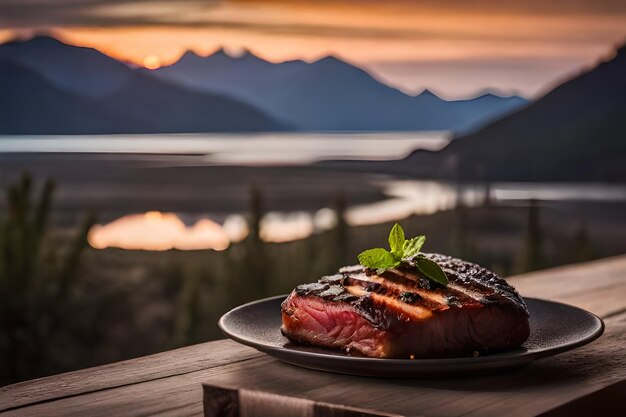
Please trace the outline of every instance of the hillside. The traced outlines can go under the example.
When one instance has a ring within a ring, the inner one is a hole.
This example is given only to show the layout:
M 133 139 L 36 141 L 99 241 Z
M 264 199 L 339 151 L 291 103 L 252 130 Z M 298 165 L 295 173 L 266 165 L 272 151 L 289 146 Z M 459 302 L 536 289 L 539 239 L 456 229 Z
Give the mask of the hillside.
M 621 47 L 612 59 L 564 83 L 534 103 L 474 133 L 457 139 L 438 153 L 417 152 L 402 162 L 402 166 L 422 175 L 428 172 L 465 179 L 532 180 L 551 180 L 626 181 L 626 47 Z
M 68 45 L 52 37 L 46 36 L 37 36 L 27 41 L 11 41 L 0 45 L 0 59 L 8 59 L 39 74 L 53 84 L 62 89 L 91 97 L 101 97 L 119 89 L 130 79 L 132 72 L 128 66 L 92 48 L 79 47 Z
M 40 36 L 27 41 L 16 41 L 0 45 L 0 59 L 14 63 L 13 69 L 1 81 L 8 86 L 16 76 L 21 79 L 3 98 L 4 105 L 14 116 L 15 122 L 11 131 L 16 134 L 37 132 L 41 134 L 76 133 L 167 133 L 284 131 L 287 127 L 253 105 L 216 93 L 200 92 L 161 80 L 136 70 L 96 50 L 68 45 L 53 38 Z M 66 121 L 65 115 L 82 106 L 91 115 L 81 120 L 77 117 Z M 31 88 L 24 80 L 35 75 L 39 79 Z M 28 120 L 28 124 L 22 125 L 16 120 Z M 24 70 L 24 75 L 19 74 L 18 69 Z M 56 123 L 53 115 L 59 115 Z M 54 93 L 44 93 L 54 89 Z
M 132 75 L 124 88 L 97 101 L 109 109 L 123 108 L 127 114 L 144 120 L 148 123 L 142 133 L 184 133 L 207 132 L 238 132 L 281 131 L 287 129 L 287 125 L 279 122 L 254 106 L 224 95 L 197 92 L 146 76 L 138 72 Z
M 362 69 L 333 56 L 328 56 L 311 63 L 298 60 L 275 63 L 268 62 L 247 51 L 240 56 L 230 56 L 222 49 L 206 57 L 202 57 L 192 52 L 187 52 L 175 64 L 150 72 L 163 78 L 197 90 L 224 93 L 243 99 L 267 111 L 276 117 L 291 123 L 301 130 L 318 131 L 384 131 L 447 130 L 468 131 L 524 105 L 526 101 L 519 97 L 500 97 L 490 94 L 467 100 L 446 101 L 426 90 L 417 96 L 410 96 L 378 81 Z
M 89 99 L 63 90 L 55 86 L 38 74 L 29 69 L 8 60 L 0 59 L 0 123 L 0 134 L 64 134 L 109 133 L 119 131 L 134 133 L 139 132 L 146 127 L 145 123 L 103 107 Z

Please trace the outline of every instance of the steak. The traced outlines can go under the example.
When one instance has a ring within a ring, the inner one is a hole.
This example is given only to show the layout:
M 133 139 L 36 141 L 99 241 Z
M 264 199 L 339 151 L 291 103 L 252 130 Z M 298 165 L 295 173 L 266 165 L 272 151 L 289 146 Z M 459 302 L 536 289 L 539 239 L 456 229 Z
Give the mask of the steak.
M 474 355 L 478 352 L 493 352 L 519 347 L 529 336 L 528 310 L 523 300 L 513 287 L 494 273 L 475 264 L 438 254 L 422 254 L 442 267 L 449 280 L 448 286 L 436 284 L 422 276 L 409 262 L 395 269 L 387 269 L 379 275 L 376 271 L 359 265 L 341 268 L 338 274 L 321 278 L 318 282 L 298 285 L 282 304 L 282 333 L 293 342 L 343 350 L 351 354 L 381 358 L 420 358 Z

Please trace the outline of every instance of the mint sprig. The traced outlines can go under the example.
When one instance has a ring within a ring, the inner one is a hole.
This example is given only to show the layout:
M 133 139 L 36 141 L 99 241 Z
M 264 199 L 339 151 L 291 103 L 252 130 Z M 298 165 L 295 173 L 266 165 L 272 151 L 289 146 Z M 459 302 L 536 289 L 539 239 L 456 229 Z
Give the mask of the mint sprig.
M 360 253 L 358 256 L 359 263 L 367 268 L 376 269 L 379 274 L 390 268 L 396 268 L 402 263 L 411 260 L 420 273 L 430 280 L 445 286 L 449 282 L 445 272 L 441 269 L 437 263 L 425 257 L 420 251 L 426 240 L 426 237 L 422 235 L 407 240 L 403 229 L 397 222 L 391 229 L 388 240 L 390 251 L 382 248 L 378 248 L 370 249 Z

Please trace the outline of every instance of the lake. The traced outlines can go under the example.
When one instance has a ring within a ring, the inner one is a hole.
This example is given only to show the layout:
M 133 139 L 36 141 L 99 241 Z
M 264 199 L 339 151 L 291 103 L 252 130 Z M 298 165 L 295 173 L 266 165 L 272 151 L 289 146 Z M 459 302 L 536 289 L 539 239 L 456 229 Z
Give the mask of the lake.
M 349 198 L 345 213 L 346 222 L 352 226 L 368 226 L 453 209 L 461 202 L 468 207 L 482 205 L 486 199 L 497 205 L 527 204 L 529 200 L 558 204 L 573 202 L 626 202 L 626 186 L 621 184 L 513 183 L 465 184 L 402 178 L 383 173 L 340 171 L 322 167 L 308 168 L 310 162 L 337 159 L 368 160 L 391 160 L 401 158 L 418 148 L 436 150 L 450 141 L 448 132 L 329 134 L 268 134 L 234 135 L 227 134 L 15 137 L 0 137 L 1 170 L 0 186 L 5 186 L 23 170 L 33 173 L 36 179 L 55 178 L 58 186 L 56 207 L 74 220 L 76 213 L 96 209 L 103 224 L 93 229 L 89 241 L 96 248 L 115 247 L 163 250 L 174 248 L 223 250 L 248 234 L 246 218 L 250 184 L 255 183 L 262 191 L 266 210 L 262 223 L 261 235 L 267 242 L 282 242 L 296 240 L 333 228 L 337 220 L 334 206 L 337 192 L 347 192 Z
M 613 202 L 626 202 L 626 186 L 601 184 L 543 184 L 521 183 L 493 183 L 488 189 L 482 184 L 466 184 L 461 187 L 456 184 L 433 181 L 409 180 L 383 180 L 378 183 L 386 197 L 382 200 L 348 207 L 344 213 L 347 224 L 351 226 L 365 226 L 401 220 L 416 215 L 426 215 L 455 208 L 460 202 L 467 207 L 478 207 L 488 199 L 490 204 L 497 205 L 528 204 L 529 199 L 539 201 L 545 204 L 565 205 L 576 202 L 606 203 Z M 90 244 L 95 248 L 118 247 L 129 249 L 160 250 L 176 249 L 187 250 L 207 249 L 224 250 L 232 243 L 238 242 L 245 238 L 249 232 L 245 213 L 237 213 L 203 216 L 181 216 L 187 219 L 187 224 L 175 213 L 163 213 L 156 210 L 143 213 L 125 215 L 108 224 L 95 227 L 89 237 Z M 331 230 L 337 223 L 337 213 L 332 209 L 327 207 L 312 211 L 268 211 L 261 221 L 261 238 L 267 242 L 285 242 L 307 238 L 313 234 Z
M 146 154 L 186 154 L 205 155 L 204 162 L 214 164 L 258 165 L 277 164 L 304 164 L 324 160 L 341 159 L 364 160 L 391 160 L 403 158 L 416 149 L 439 150 L 450 141 L 451 133 L 443 131 L 438 132 L 360 133 L 283 133 L 261 134 L 181 134 L 159 135 L 104 135 L 74 136 L 0 136 L 0 153 L 44 152 L 77 153 L 123 153 Z

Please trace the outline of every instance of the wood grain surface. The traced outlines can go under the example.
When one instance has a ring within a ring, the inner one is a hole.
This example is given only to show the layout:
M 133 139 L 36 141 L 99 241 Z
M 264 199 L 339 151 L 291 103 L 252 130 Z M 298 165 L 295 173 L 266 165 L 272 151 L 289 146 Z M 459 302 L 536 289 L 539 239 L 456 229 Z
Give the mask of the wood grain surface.
M 379 379 L 347 376 L 308 370 L 281 363 L 252 349 L 227 340 L 206 343 L 136 359 L 16 384 L 0 388 L 0 416 L 109 415 L 203 415 L 203 385 L 239 389 L 302 400 L 360 408 L 376 412 L 406 416 L 486 416 L 495 415 L 527 416 L 541 414 L 626 379 L 626 255 L 583 264 L 573 265 L 512 277 L 507 280 L 517 287 L 522 295 L 569 303 L 593 312 L 605 319 L 606 331 L 602 337 L 589 345 L 554 357 L 542 359 L 522 369 L 500 375 L 476 377 L 433 379 Z

